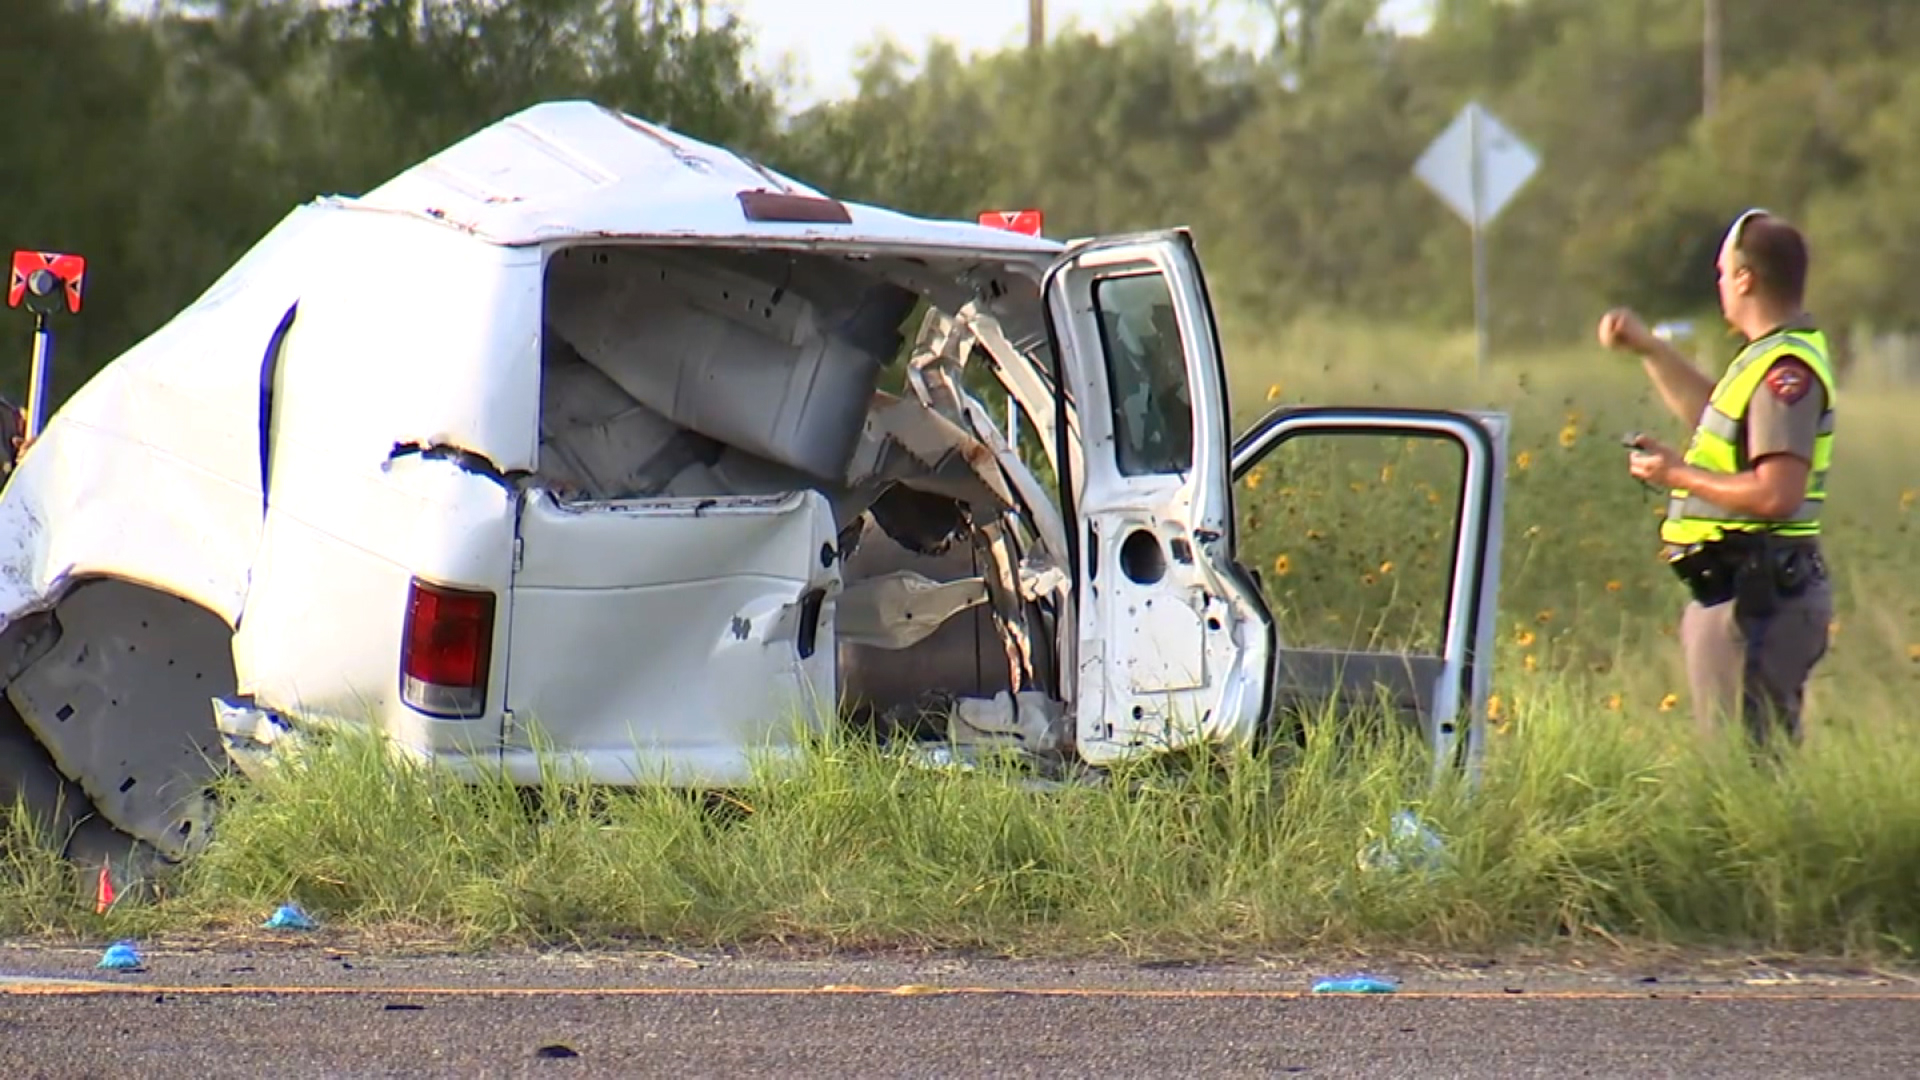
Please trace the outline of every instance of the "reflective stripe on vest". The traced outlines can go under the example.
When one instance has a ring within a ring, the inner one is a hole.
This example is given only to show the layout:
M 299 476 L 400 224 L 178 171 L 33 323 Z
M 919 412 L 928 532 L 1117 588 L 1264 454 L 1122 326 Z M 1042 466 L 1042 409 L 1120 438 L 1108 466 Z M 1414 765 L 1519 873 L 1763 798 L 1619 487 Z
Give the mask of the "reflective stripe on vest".
M 1819 380 L 1826 396 L 1815 442 L 1805 498 L 1798 509 L 1782 518 L 1764 519 L 1726 509 L 1680 488 L 1672 489 L 1660 539 L 1670 544 L 1689 545 L 1717 540 L 1725 531 L 1764 532 L 1788 536 L 1818 535 L 1831 460 L 1836 395 L 1824 333 L 1816 330 L 1783 331 L 1749 343 L 1730 365 L 1713 390 L 1684 456 L 1684 463 L 1706 471 L 1733 474 L 1747 467 L 1743 420 L 1752 397 L 1775 360 L 1790 353 L 1804 361 Z

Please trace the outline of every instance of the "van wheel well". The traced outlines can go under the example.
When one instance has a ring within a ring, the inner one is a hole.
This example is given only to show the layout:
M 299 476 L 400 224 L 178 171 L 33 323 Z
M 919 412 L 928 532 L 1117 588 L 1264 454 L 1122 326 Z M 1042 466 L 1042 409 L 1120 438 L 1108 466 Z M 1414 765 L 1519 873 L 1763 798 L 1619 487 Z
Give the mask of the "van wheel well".
M 204 844 L 212 812 L 211 782 L 227 770 L 227 756 L 213 716 L 212 698 L 232 695 L 236 690 L 231 628 L 216 614 L 167 592 L 115 579 L 97 578 L 78 583 L 63 596 L 48 617 L 25 621 L 0 636 L 0 656 L 16 658 L 6 675 L 5 697 L 64 778 L 83 791 L 97 813 L 121 831 L 150 844 L 169 858 L 179 859 Z

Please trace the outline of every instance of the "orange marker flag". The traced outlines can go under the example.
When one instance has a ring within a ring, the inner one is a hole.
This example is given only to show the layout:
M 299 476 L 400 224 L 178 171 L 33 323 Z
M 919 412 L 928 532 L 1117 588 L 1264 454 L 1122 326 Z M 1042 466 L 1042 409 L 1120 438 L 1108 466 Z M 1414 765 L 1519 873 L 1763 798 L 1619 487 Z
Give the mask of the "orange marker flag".
M 110 861 L 103 861 L 98 878 L 96 909 L 96 914 L 104 914 L 115 900 L 115 893 L 109 871 Z

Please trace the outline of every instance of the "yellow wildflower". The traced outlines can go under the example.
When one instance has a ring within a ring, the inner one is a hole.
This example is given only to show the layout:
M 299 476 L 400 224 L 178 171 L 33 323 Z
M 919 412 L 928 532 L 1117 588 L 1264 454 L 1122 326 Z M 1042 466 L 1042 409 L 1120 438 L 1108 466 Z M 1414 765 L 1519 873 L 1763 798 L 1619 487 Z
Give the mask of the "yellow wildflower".
M 1394 466 L 1390 463 L 1382 466 L 1379 476 L 1380 482 L 1383 484 L 1390 483 L 1394 473 Z
M 1379 568 L 1379 573 L 1383 576 L 1389 575 L 1395 570 L 1395 564 L 1390 560 L 1382 562 Z
M 1488 697 L 1487 708 L 1487 714 L 1489 719 L 1496 722 L 1503 720 L 1506 714 L 1503 698 L 1498 694 L 1493 694 Z
M 1527 672 L 1532 673 L 1537 671 L 1538 663 L 1535 654 L 1528 653 L 1523 656 L 1523 667 Z
M 1269 402 L 1273 402 L 1279 399 L 1282 393 L 1282 385 L 1279 383 L 1273 383 L 1269 388 L 1265 399 Z
M 1911 509 L 1920 498 L 1920 489 L 1908 489 L 1903 491 L 1900 497 L 1900 507 L 1903 511 Z
M 1620 694 L 1616 692 L 1608 695 L 1603 701 L 1604 707 L 1609 711 L 1620 711 L 1622 704 L 1622 698 Z
M 1578 429 L 1570 424 L 1561 429 L 1558 436 L 1559 443 L 1563 448 L 1570 449 L 1577 444 L 1579 434 Z
M 1621 582 L 1617 580 L 1609 580 L 1605 586 L 1607 592 L 1612 593 L 1618 593 L 1622 590 L 1623 586 Z
M 1427 501 L 1433 505 L 1438 505 L 1441 501 L 1441 496 L 1437 491 L 1429 490 L 1426 496 Z
M 1249 490 L 1256 490 L 1259 486 L 1263 478 L 1263 472 L 1259 469 L 1254 469 L 1248 473 L 1245 479 L 1245 484 Z
M 1908 646 L 1907 652 L 1909 660 L 1916 663 L 1920 663 L 1920 643 L 1915 643 Z
M 1516 644 L 1523 649 L 1532 647 L 1536 641 L 1536 634 L 1531 630 L 1523 627 L 1516 631 L 1515 640 Z
M 1276 559 L 1274 563 L 1274 571 L 1277 576 L 1285 576 L 1290 573 L 1291 566 L 1289 556 L 1285 554 L 1281 554 Z
M 1532 462 L 1532 456 L 1529 450 L 1521 450 L 1517 456 L 1515 462 L 1517 470 L 1521 471 L 1525 471 L 1529 469 Z
M 1306 538 L 1311 541 L 1317 541 L 1324 538 L 1324 534 L 1318 530 L 1309 528 L 1306 533 Z
M 1668 693 L 1661 700 L 1659 706 L 1659 711 L 1664 712 L 1669 712 L 1677 707 L 1679 700 L 1678 695 L 1673 693 Z
M 1365 483 L 1361 481 L 1352 481 L 1349 486 L 1351 491 L 1355 493 L 1363 493 L 1367 490 Z

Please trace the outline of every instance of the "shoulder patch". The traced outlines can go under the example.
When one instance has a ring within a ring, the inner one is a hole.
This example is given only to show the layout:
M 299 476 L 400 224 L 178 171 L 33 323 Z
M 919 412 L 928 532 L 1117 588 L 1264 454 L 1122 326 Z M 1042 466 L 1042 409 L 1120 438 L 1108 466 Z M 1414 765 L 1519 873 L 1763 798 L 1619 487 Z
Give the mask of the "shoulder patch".
M 1795 404 L 1804 398 L 1814 385 L 1815 378 L 1809 367 L 1802 361 L 1792 358 L 1785 358 L 1775 363 L 1765 377 L 1764 384 L 1775 398 L 1787 404 Z

